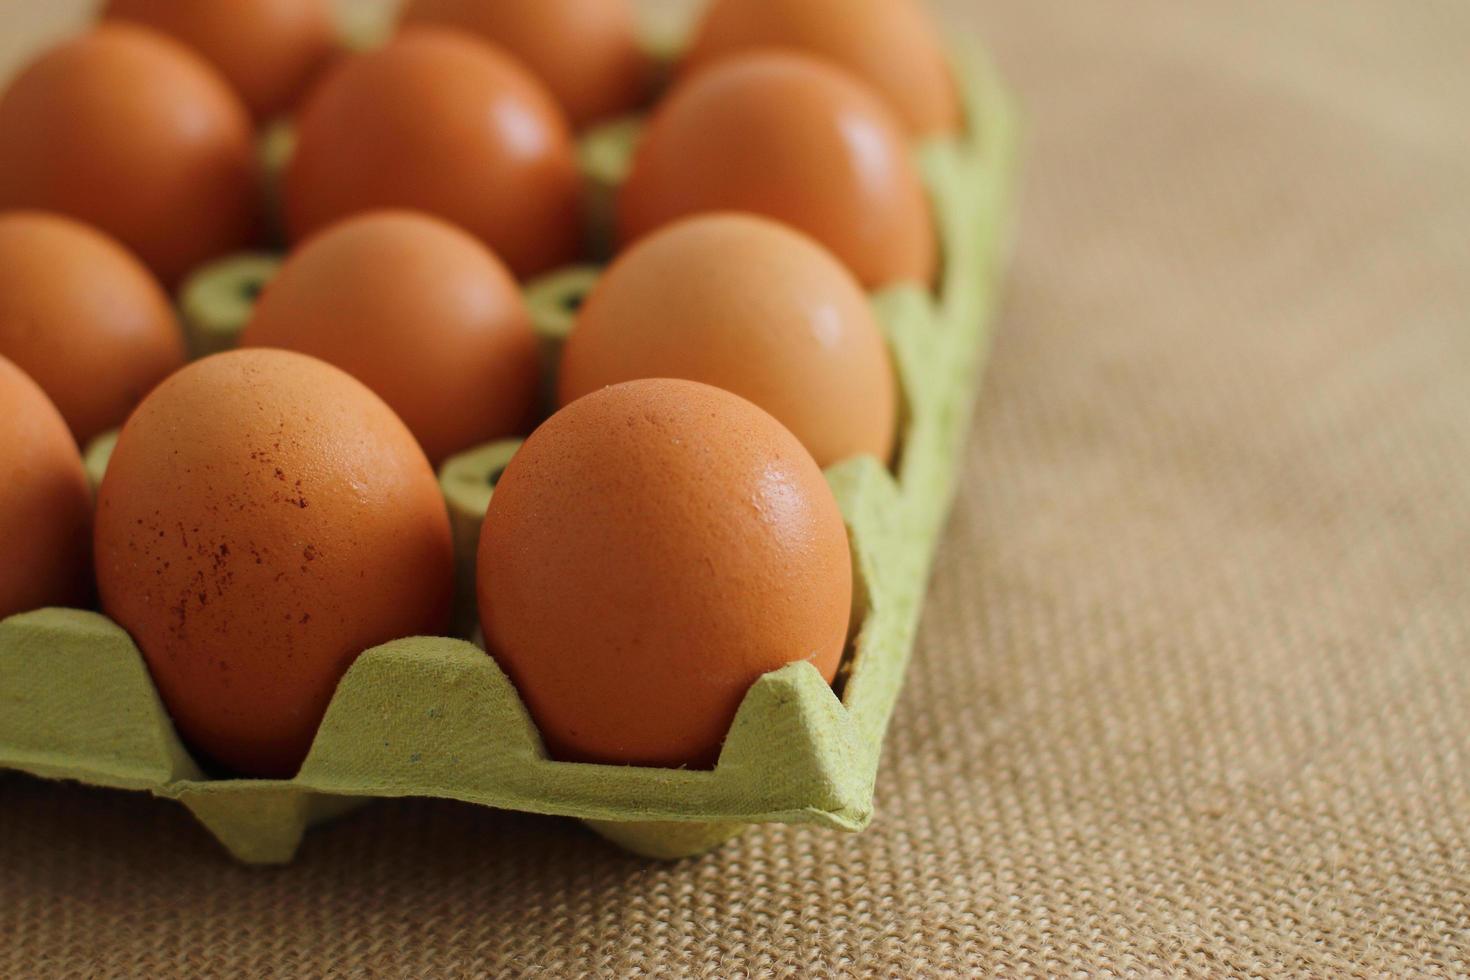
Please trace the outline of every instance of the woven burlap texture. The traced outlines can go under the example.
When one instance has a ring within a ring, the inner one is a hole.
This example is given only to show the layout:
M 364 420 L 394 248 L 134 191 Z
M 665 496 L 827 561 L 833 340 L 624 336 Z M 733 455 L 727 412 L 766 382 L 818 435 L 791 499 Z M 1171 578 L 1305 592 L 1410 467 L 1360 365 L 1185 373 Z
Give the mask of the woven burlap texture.
M 756 832 L 703 859 L 663 866 L 622 855 L 573 823 L 427 801 L 384 802 L 310 835 L 295 866 L 270 872 L 234 866 L 180 808 L 163 801 L 0 776 L 0 976 L 846 975 L 1462 975 L 1470 973 L 1470 135 L 1470 7 L 1460 1 L 1009 3 L 954 0 L 953 19 L 984 32 L 1028 108 L 1027 194 L 1009 300 L 912 670 L 887 746 L 873 827 L 858 837 L 795 827 Z M 0 6 L 4 43 L 42 6 Z

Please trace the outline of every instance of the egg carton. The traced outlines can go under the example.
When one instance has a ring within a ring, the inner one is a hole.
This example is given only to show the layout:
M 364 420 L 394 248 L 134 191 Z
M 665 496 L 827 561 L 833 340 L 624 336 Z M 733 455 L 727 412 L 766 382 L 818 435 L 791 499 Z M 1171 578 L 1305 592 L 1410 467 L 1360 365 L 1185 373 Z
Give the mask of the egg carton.
M 968 109 L 964 135 L 925 143 L 916 150 L 938 223 L 944 257 L 937 291 L 904 284 L 871 297 L 891 348 L 903 395 L 900 450 L 891 469 L 868 457 L 852 458 L 825 471 L 849 531 L 855 568 L 854 635 L 835 683 L 830 686 L 809 662 L 796 662 L 762 676 L 745 695 L 713 770 L 696 770 L 551 761 L 517 692 L 493 658 L 468 640 L 439 637 L 401 639 L 363 652 L 341 680 L 299 774 L 288 780 L 210 778 L 180 741 L 139 652 L 124 630 L 97 612 L 52 607 L 0 621 L 0 768 L 178 799 L 241 861 L 266 864 L 291 861 L 307 828 L 372 798 L 416 796 L 454 799 L 492 807 L 579 818 L 611 841 L 645 856 L 674 859 L 707 850 L 754 824 L 781 821 L 857 832 L 870 822 L 882 742 L 913 646 L 934 549 L 953 494 L 967 426 L 990 340 L 989 321 L 1007 252 L 1016 125 L 1010 101 L 977 48 L 955 58 Z M 513 441 L 493 444 L 450 460 L 439 474 L 454 524 L 462 590 L 459 625 L 473 627 L 471 589 L 475 542 L 497 476 L 516 449 Z M 222 349 L 247 316 L 253 291 L 275 266 L 264 258 L 233 264 L 233 275 L 203 277 L 181 299 L 196 354 Z M 597 269 L 569 269 L 528 285 L 527 298 L 551 362 Z M 591 187 L 606 199 L 625 169 L 637 125 L 624 123 L 588 136 L 581 154 Z M 87 454 L 89 470 L 98 477 L 111 447 L 105 438 Z

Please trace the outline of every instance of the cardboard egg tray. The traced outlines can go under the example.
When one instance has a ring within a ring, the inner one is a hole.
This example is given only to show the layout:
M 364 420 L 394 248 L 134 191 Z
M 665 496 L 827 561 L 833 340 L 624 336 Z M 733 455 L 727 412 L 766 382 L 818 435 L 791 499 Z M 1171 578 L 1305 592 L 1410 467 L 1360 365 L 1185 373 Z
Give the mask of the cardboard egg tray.
M 178 738 L 139 652 L 123 629 L 96 612 L 49 608 L 0 621 L 0 766 L 44 777 L 147 792 L 182 802 L 241 862 L 289 862 L 307 828 L 373 797 L 427 796 L 580 819 L 617 844 L 646 856 L 673 858 L 699 853 L 757 822 L 808 823 L 854 832 L 868 824 L 884 734 L 911 654 L 934 548 L 953 494 L 964 438 L 989 340 L 989 320 L 1006 254 L 1015 129 L 1010 103 L 978 50 L 955 58 L 968 103 L 967 133 L 917 148 L 942 239 L 943 267 L 937 290 L 901 285 L 872 296 L 892 350 L 903 394 L 900 447 L 892 469 L 863 456 L 826 471 L 849 530 L 855 565 L 855 631 L 836 683 L 829 686 L 810 663 L 797 662 L 761 677 L 745 695 L 714 770 L 690 770 L 550 761 L 517 692 L 491 656 L 469 641 L 443 637 L 402 639 L 363 652 L 342 680 L 298 776 L 288 780 L 209 778 Z M 494 481 L 518 443 L 504 441 L 454 458 L 440 471 L 462 565 L 461 590 L 469 599 L 475 541 Z M 579 267 L 528 285 L 527 297 L 548 353 L 553 356 L 597 270 Z M 223 348 L 250 308 L 208 293 L 229 288 L 229 276 L 203 280 L 181 299 L 196 354 Z M 637 125 L 625 123 L 589 135 L 582 160 L 594 194 L 609 195 L 626 165 Z M 89 472 L 99 477 L 111 445 L 105 438 L 88 454 Z M 271 262 L 233 266 L 243 282 L 270 275 Z M 464 601 L 458 623 L 467 636 L 473 627 L 472 602 Z

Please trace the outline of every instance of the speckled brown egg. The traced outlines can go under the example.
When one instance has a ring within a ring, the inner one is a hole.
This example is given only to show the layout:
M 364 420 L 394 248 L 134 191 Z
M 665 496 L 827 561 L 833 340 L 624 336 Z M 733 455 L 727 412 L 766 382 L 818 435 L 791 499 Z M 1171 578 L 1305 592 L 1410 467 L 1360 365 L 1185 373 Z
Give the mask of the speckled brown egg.
M 804 231 L 839 257 L 868 289 L 903 281 L 929 283 L 937 267 L 937 242 L 926 193 L 897 118 L 868 86 L 836 66 L 814 57 L 780 51 L 759 51 L 731 56 L 682 80 L 653 112 L 637 147 L 629 174 L 616 197 L 617 237 L 627 244 L 679 218 L 710 211 L 741 211 L 763 215 Z
M 884 339 L 866 295 L 848 270 L 816 242 L 784 225 L 751 215 L 717 214 L 685 219 L 647 237 L 617 259 L 587 297 L 563 353 L 559 375 L 559 398 L 563 405 L 601 387 L 638 378 L 675 377 L 718 386 L 748 399 L 785 424 L 823 468 L 862 453 L 886 461 L 892 451 L 897 409 L 894 376 Z
M 97 576 L 104 610 L 136 640 L 179 732 L 194 749 L 220 766 L 249 776 L 286 777 L 299 768 L 339 679 L 360 651 L 392 639 L 444 630 L 452 593 L 452 549 L 447 514 L 433 472 L 408 430 L 383 402 L 349 375 L 316 359 L 286 351 L 247 350 L 211 356 L 174 374 L 144 400 L 122 431 L 99 492 L 95 538 Z
M 0 354 L 10 358 L 38 382 L 62 413 L 78 442 L 83 445 L 101 432 L 120 426 L 131 410 L 152 387 L 185 362 L 182 334 L 168 296 L 138 259 L 110 237 L 68 218 L 36 212 L 14 212 L 0 215 Z
M 656 379 L 629 382 L 600 390 L 565 407 L 539 428 L 513 458 L 496 487 L 482 531 L 478 557 L 478 601 L 488 648 L 514 682 L 555 759 L 662 766 L 711 766 L 748 687 L 764 673 L 794 661 L 809 661 L 830 681 L 842 656 L 850 610 L 852 571 L 846 531 L 835 501 L 812 457 L 778 421 L 742 398 L 711 386 L 680 380 Z
M 207 259 L 248 246 L 258 233 L 261 206 L 252 129 L 247 110 L 217 71 L 180 43 L 148 28 L 111 22 L 48 50 L 23 70 L 0 97 L 0 209 L 29 208 L 59 212 L 99 227 L 131 248 L 169 288 Z
M 520 287 L 503 263 L 476 238 L 440 219 L 416 212 L 382 211 L 349 218 L 311 238 L 294 253 L 264 291 L 241 338 L 241 346 L 279 347 L 309 354 L 343 368 L 383 398 L 401 417 L 434 463 L 469 447 L 529 429 L 538 392 L 540 357 Z
M 39 386 L 11 362 L 0 356 L 0 473 L 5 474 L 0 481 L 0 618 L 46 606 L 83 604 L 91 594 L 89 562 L 92 502 L 80 455 L 63 419 Z

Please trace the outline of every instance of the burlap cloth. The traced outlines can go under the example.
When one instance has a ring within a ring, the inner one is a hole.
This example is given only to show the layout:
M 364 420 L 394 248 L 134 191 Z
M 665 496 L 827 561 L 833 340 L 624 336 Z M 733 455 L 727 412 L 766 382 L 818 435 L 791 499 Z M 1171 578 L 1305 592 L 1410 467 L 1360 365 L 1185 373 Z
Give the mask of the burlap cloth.
M 437 802 L 385 802 L 313 834 L 290 869 L 237 868 L 179 806 L 146 798 L 0 777 L 0 975 L 453 975 L 474 973 L 919 976 L 947 974 L 1444 975 L 1470 972 L 1470 4 L 1445 2 L 956 3 L 953 17 L 985 33 L 1023 96 L 1031 124 L 1024 223 L 999 341 L 914 663 L 887 747 L 873 827 L 857 838 L 807 829 L 763 829 L 706 858 L 665 866 L 625 857 L 574 824 Z M 9 0 L 0 9 L 6 48 L 64 4 Z

